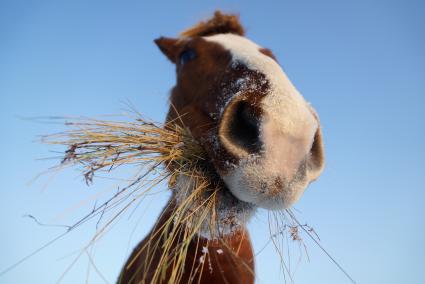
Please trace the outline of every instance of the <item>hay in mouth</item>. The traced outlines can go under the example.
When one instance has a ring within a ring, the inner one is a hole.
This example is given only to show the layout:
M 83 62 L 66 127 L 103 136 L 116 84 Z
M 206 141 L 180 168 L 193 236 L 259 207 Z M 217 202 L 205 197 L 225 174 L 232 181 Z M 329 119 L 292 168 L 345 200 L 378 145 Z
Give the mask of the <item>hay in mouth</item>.
M 188 247 L 193 240 L 199 242 L 202 233 L 208 235 L 215 240 L 219 231 L 220 214 L 216 211 L 219 206 L 217 200 L 223 197 L 222 188 L 223 184 L 207 160 L 206 153 L 200 144 L 191 136 L 190 131 L 174 122 L 162 125 L 138 117 L 134 122 L 121 122 L 91 119 L 74 119 L 65 124 L 72 129 L 60 134 L 46 136 L 43 141 L 50 144 L 65 145 L 67 149 L 59 167 L 77 167 L 81 170 L 87 184 L 91 184 L 99 173 L 108 173 L 122 166 L 134 165 L 142 168 L 137 178 L 104 203 L 99 211 L 93 210 L 92 215 L 104 213 L 124 204 L 123 209 L 110 219 L 115 219 L 140 198 L 152 190 L 160 182 L 168 179 L 169 189 L 178 186 L 178 193 L 172 193 L 178 198 L 178 202 L 172 203 L 172 208 L 165 209 L 169 213 L 164 224 L 154 230 L 150 240 L 139 250 L 149 256 L 153 256 L 159 251 L 161 255 L 153 275 L 145 275 L 155 283 L 161 282 L 166 271 L 172 270 L 170 283 L 178 282 L 182 278 Z M 204 263 L 194 262 L 192 272 L 194 280 L 197 271 L 202 270 Z M 142 273 L 149 273 L 149 264 L 158 260 L 147 259 L 145 267 L 140 267 Z M 105 227 L 112 223 L 107 221 Z M 147 176 L 155 176 L 149 180 Z
M 87 184 L 92 183 L 98 174 L 110 172 L 122 166 L 130 165 L 141 168 L 136 178 L 127 184 L 109 199 L 75 224 L 70 230 L 78 226 L 87 220 L 100 215 L 100 219 L 107 211 L 115 212 L 111 216 L 97 232 L 88 246 L 90 246 L 106 232 L 114 221 L 146 194 L 153 190 L 160 182 L 168 180 L 169 188 L 174 189 L 181 180 L 186 182 L 178 185 L 179 194 L 173 193 L 179 202 L 171 202 L 172 208 L 167 208 L 166 220 L 160 228 L 156 228 L 145 246 L 139 250 L 149 256 L 145 266 L 138 268 L 137 274 L 141 273 L 153 283 L 162 283 L 164 275 L 171 275 L 166 282 L 177 283 L 183 278 L 187 253 L 191 242 L 199 243 L 200 238 L 206 234 L 214 241 L 220 241 L 219 235 L 223 226 L 223 207 L 232 207 L 253 212 L 256 208 L 239 200 L 230 193 L 208 160 L 207 154 L 200 143 L 193 138 L 189 130 L 174 121 L 163 125 L 137 117 L 133 122 L 125 121 L 121 122 L 95 119 L 74 119 L 65 123 L 71 129 L 65 132 L 44 137 L 43 142 L 68 147 L 58 168 L 76 167 L 81 170 Z M 281 257 L 282 272 L 291 278 L 291 272 L 286 265 L 282 252 L 286 249 L 278 242 L 289 235 L 292 240 L 298 242 L 302 250 L 306 248 L 298 232 L 298 227 L 311 237 L 312 227 L 298 223 L 291 210 L 287 209 L 279 212 L 269 212 L 270 239 Z M 193 261 L 189 279 L 196 282 L 197 273 L 203 271 L 205 262 Z M 159 252 L 161 256 L 158 261 L 152 257 Z M 152 276 L 150 264 L 156 267 Z M 229 224 L 230 229 L 236 224 Z M 230 257 L 238 258 L 236 254 Z M 132 264 L 131 259 L 128 265 Z

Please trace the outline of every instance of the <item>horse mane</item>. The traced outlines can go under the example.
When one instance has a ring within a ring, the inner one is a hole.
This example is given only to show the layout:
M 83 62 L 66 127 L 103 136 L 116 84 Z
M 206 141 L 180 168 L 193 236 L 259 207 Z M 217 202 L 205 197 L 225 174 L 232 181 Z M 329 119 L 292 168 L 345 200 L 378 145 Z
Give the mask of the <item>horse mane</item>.
M 182 37 L 186 37 L 207 36 L 224 33 L 231 33 L 243 36 L 245 33 L 245 31 L 241 24 L 239 20 L 239 16 L 234 14 L 224 14 L 217 10 L 212 18 L 207 21 L 202 21 L 190 28 L 184 31 L 180 34 Z

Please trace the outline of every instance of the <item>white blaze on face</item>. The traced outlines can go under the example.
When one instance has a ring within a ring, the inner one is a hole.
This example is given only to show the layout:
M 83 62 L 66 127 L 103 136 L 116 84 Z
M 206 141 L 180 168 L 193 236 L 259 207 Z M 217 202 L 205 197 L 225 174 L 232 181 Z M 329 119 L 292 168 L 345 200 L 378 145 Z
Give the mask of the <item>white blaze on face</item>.
M 260 52 L 261 47 L 244 37 L 232 34 L 220 34 L 204 37 L 205 40 L 218 43 L 231 53 L 232 61 L 245 65 L 248 69 L 261 72 L 269 83 L 270 89 L 262 100 L 261 105 L 263 116 L 260 121 L 260 138 L 263 145 L 263 151 L 260 158 L 256 157 L 249 157 L 241 161 L 236 169 L 222 177 L 234 195 L 244 201 L 253 203 L 262 207 L 271 208 L 278 208 L 287 207 L 294 203 L 301 195 L 308 183 L 304 181 L 294 182 L 277 193 L 272 184 L 278 178 L 285 181 L 289 184 L 295 180 L 299 167 L 309 153 L 314 139 L 314 135 L 318 128 L 318 123 L 306 102 L 289 80 L 284 72 L 277 62 L 268 56 Z

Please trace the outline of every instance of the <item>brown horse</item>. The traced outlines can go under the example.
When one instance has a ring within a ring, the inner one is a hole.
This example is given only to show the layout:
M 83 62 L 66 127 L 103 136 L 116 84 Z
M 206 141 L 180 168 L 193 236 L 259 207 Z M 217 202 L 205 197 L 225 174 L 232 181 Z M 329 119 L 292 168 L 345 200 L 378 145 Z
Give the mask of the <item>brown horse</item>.
M 162 254 L 161 249 L 149 250 L 149 243 L 156 242 L 159 248 L 164 248 L 163 230 L 170 230 L 165 224 L 181 201 L 182 181 L 178 180 L 172 188 L 173 194 L 163 213 L 150 233 L 135 249 L 125 265 L 119 278 L 118 283 L 152 283 L 155 274 L 155 281 L 161 283 L 254 283 L 254 263 L 252 247 L 245 224 L 258 207 L 274 210 L 287 208 L 299 199 L 307 186 L 321 174 L 324 164 L 324 155 L 319 120 L 317 114 L 292 85 L 270 50 L 262 47 L 244 37 L 244 30 L 236 16 L 216 12 L 210 20 L 198 24 L 182 33 L 179 38 L 158 38 L 155 42 L 168 59 L 176 65 L 177 82 L 172 90 L 170 100 L 171 106 L 166 120 L 175 122 L 189 129 L 194 138 L 201 144 L 208 156 L 207 167 L 218 188 L 216 215 L 218 227 L 214 234 L 201 227 L 191 241 L 185 254 L 181 275 L 176 279 L 171 265 L 158 276 L 158 268 Z M 172 243 L 176 246 L 182 241 L 177 236 Z M 194 269 L 200 263 L 205 264 L 198 269 Z

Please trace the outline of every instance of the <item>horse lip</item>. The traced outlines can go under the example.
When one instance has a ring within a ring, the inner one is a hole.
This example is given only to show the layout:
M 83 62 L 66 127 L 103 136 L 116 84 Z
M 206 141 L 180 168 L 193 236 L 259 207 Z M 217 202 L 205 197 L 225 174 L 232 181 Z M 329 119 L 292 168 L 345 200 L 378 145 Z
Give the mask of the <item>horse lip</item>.
M 202 169 L 204 171 L 208 174 L 205 174 L 211 178 L 211 180 L 217 181 L 215 183 L 219 186 L 220 190 L 226 191 L 225 192 L 229 195 L 230 195 L 234 202 L 235 202 L 241 205 L 245 204 L 250 206 L 257 207 L 255 203 L 242 200 L 237 197 L 232 191 L 226 183 L 223 178 L 222 173 L 218 170 L 214 164 L 206 161 L 207 162 Z

